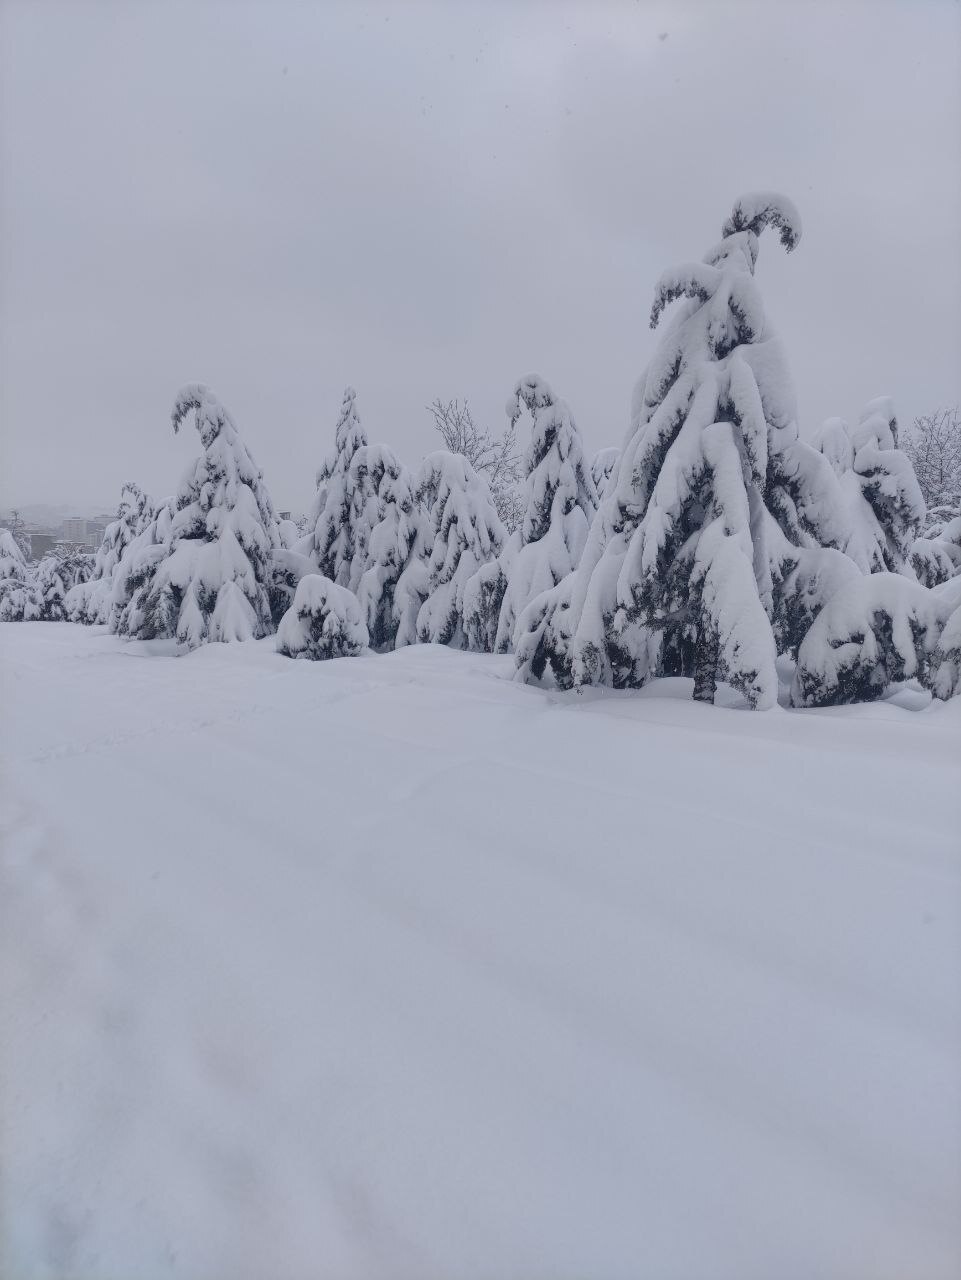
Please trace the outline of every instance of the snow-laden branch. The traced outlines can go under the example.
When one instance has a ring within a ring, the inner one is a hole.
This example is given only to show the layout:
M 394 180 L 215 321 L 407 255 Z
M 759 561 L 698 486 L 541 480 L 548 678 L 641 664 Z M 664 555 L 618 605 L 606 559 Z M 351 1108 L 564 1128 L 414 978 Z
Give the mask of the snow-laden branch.
M 787 197 L 775 192 L 764 191 L 744 194 L 736 200 L 731 214 L 722 227 L 722 235 L 726 237 L 742 231 L 750 231 L 757 236 L 767 225 L 779 230 L 781 243 L 788 252 L 793 251 L 800 239 L 802 230 L 800 216 L 794 203 Z

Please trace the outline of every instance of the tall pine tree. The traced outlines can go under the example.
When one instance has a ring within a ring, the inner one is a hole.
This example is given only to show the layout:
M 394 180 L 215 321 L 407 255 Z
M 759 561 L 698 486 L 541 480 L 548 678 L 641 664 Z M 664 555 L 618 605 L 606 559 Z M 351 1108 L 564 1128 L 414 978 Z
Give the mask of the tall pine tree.
M 518 626 L 518 665 L 521 678 L 576 685 L 638 686 L 658 674 L 692 675 L 697 699 L 713 700 L 720 680 L 739 690 L 751 707 L 771 706 L 777 695 L 775 631 L 790 628 L 789 564 L 844 542 L 846 525 L 836 480 L 825 459 L 799 439 L 793 389 L 784 352 L 767 318 L 754 276 L 760 233 L 773 226 L 789 252 L 800 238 L 800 220 L 790 200 L 762 192 L 740 198 L 722 229 L 722 239 L 702 260 L 664 273 L 656 288 L 650 323 L 655 328 L 668 304 L 682 300 L 635 392 L 631 423 L 616 476 L 596 517 L 578 571 L 527 609 Z M 775 577 L 782 583 L 775 602 Z
M 269 593 L 272 580 L 274 550 L 280 547 L 277 519 L 261 473 L 242 440 L 230 415 L 206 386 L 193 383 L 179 392 L 171 415 L 175 432 L 192 413 L 204 452 L 182 480 L 169 521 L 155 521 L 149 532 L 162 538 L 140 549 L 140 575 L 134 586 L 136 601 L 126 614 L 126 626 L 117 627 L 134 638 L 174 637 L 184 646 L 261 637 L 273 631 Z

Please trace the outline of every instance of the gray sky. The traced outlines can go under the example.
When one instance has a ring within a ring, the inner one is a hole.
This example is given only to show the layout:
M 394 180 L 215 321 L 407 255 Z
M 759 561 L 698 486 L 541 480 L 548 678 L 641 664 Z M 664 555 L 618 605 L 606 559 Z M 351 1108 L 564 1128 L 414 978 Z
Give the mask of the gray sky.
M 181 382 L 207 381 L 233 413 L 281 508 L 308 506 L 316 467 L 329 448 L 344 383 L 353 382 L 369 438 L 389 442 L 410 464 L 435 443 L 423 406 L 434 397 L 468 396 L 479 416 L 499 429 L 514 379 L 537 370 L 569 401 L 589 449 L 622 442 L 633 385 L 657 339 L 647 327 L 654 278 L 668 265 L 702 257 L 741 191 L 773 187 L 796 200 L 805 228 L 798 251 L 786 257 L 772 234 L 763 237 L 758 272 L 769 312 L 786 339 L 798 387 L 802 432 L 881 393 L 893 394 L 902 420 L 961 397 L 961 5 L 954 0 L 738 4 L 329 3 L 0 0 L 0 503 L 117 501 L 122 481 L 134 478 L 158 498 L 171 491 L 199 445 L 194 432 L 174 438 L 168 411 Z

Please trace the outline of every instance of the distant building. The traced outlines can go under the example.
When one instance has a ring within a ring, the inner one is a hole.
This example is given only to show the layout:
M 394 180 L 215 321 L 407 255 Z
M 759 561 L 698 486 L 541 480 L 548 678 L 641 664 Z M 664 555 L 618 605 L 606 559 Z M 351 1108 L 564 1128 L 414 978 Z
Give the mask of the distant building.
M 63 540 L 82 546 L 87 540 L 87 520 L 78 516 L 63 520 L 62 535 Z
M 116 517 L 110 516 L 102 516 L 95 519 L 89 519 L 78 517 L 72 517 L 64 520 L 62 527 L 62 538 L 64 542 L 70 543 L 86 550 L 95 551 L 100 548 L 107 525 Z
M 278 513 L 278 518 L 281 520 L 291 520 L 291 511 L 282 511 Z

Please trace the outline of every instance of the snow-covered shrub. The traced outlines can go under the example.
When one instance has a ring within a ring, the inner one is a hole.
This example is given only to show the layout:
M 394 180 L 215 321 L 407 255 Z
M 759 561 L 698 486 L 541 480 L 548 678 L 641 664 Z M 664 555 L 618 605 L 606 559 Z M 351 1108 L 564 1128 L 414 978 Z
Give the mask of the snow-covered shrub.
M 783 197 L 764 193 L 740 198 L 722 229 L 722 239 L 703 260 L 665 273 L 657 284 L 651 318 L 653 328 L 670 302 L 684 299 L 634 393 L 631 428 L 572 582 L 535 601 L 518 623 L 518 675 L 529 680 L 547 679 L 564 687 L 598 684 L 637 687 L 659 673 L 694 676 L 696 698 L 712 699 L 719 680 L 733 685 L 755 708 L 772 705 L 776 697 L 773 572 L 783 543 L 798 548 L 842 546 L 847 532 L 838 483 L 826 460 L 799 438 L 794 392 L 783 350 L 767 319 L 754 276 L 760 232 L 772 225 L 789 252 L 801 236 L 795 207 Z
M 957 674 L 961 640 L 961 578 L 933 591 L 898 575 L 885 572 L 859 578 L 836 593 L 815 619 L 800 646 L 791 699 L 796 706 L 810 707 L 872 701 L 882 696 L 891 685 L 915 678 L 943 699 L 958 692 Z
M 96 554 L 89 580 L 71 588 L 64 600 L 65 611 L 70 621 L 87 624 L 105 623 L 109 621 L 114 575 L 127 548 L 149 525 L 155 514 L 149 497 L 133 481 L 123 485 L 116 519 L 107 526 L 100 546 Z
M 94 556 L 76 546 L 59 545 L 42 559 L 37 567 L 35 581 L 41 621 L 61 621 L 70 620 L 66 602 L 72 589 L 87 582 L 93 569 Z
M 299 540 L 301 536 L 297 523 L 288 517 L 283 519 L 278 519 L 278 533 L 280 541 L 280 546 L 285 549 L 292 549 Z
M 181 390 L 171 415 L 175 432 L 192 412 L 204 451 L 184 477 L 167 520 L 162 511 L 141 540 L 134 540 L 130 565 L 126 567 L 120 594 L 128 596 L 123 621 L 115 628 L 134 638 L 174 637 L 189 649 L 201 644 L 262 637 L 273 630 L 269 593 L 273 578 L 273 553 L 281 547 L 275 513 L 261 474 L 226 410 L 206 387 L 196 383 Z
M 276 639 L 278 652 L 288 657 L 318 660 L 359 655 L 368 648 L 368 633 L 357 598 L 349 591 L 321 575 L 307 574 L 298 584 L 293 603 L 281 620 Z
M 620 450 L 615 447 L 607 447 L 598 451 L 595 455 L 592 463 L 591 472 L 599 503 L 607 489 L 612 474 L 620 458 Z
M 313 524 L 306 550 L 317 572 L 342 586 L 356 591 L 363 568 L 370 528 L 365 522 L 369 517 L 363 494 L 358 502 L 352 488 L 358 473 L 350 471 L 355 452 L 368 444 L 356 408 L 356 393 L 352 387 L 346 387 L 336 428 L 334 450 L 318 473 L 316 497 L 313 510 Z
M 928 667 L 926 684 L 935 697 L 945 700 L 961 694 L 961 574 L 933 589 L 932 593 L 939 598 L 939 606 L 947 615 Z
M 488 485 L 473 469 L 465 457 L 440 450 L 427 455 L 419 470 L 416 497 L 429 514 L 431 551 L 426 567 L 425 597 L 417 616 L 417 637 L 420 642 L 444 644 L 465 649 L 469 644 L 464 625 L 464 591 L 467 583 L 481 565 L 497 556 L 502 544 L 503 529 L 492 500 Z
M 53 551 L 41 558 L 36 571 L 36 588 L 39 605 L 39 618 L 44 621 L 64 621 L 67 617 L 64 602 L 70 587 L 69 576 L 65 571 L 64 559 Z
M 574 616 L 571 609 L 572 595 L 578 581 L 577 573 L 573 572 L 553 588 L 535 597 L 520 614 L 515 629 L 515 660 L 518 669 L 528 681 L 566 689 L 571 686 L 570 651 Z
M 909 458 L 897 446 L 897 423 L 889 398 L 881 397 L 869 403 L 861 413 L 858 425 L 852 430 L 842 418 L 829 418 L 821 428 L 815 443 L 837 474 L 848 513 L 849 533 L 843 549 L 865 573 L 904 571 L 911 548 L 923 525 L 925 510 L 924 501 Z
M 932 523 L 925 534 L 914 542 L 909 557 L 909 563 L 919 582 L 929 587 L 933 587 L 945 582 L 961 572 L 961 516 L 956 513 L 953 517 Z
M 471 647 L 488 647 L 492 632 L 494 651 L 507 652 L 513 648 L 517 617 L 534 597 L 553 587 L 571 572 L 580 559 L 597 503 L 596 489 L 583 453 L 580 436 L 566 402 L 556 399 L 549 385 L 535 373 L 518 380 L 508 409 L 513 429 L 525 405 L 532 417 L 532 434 L 525 462 L 524 517 L 494 564 L 485 565 L 465 590 L 465 619 Z
M 38 620 L 42 614 L 34 580 L 20 545 L 15 538 L 13 532 L 5 528 L 0 528 L 0 621 L 27 621 Z

